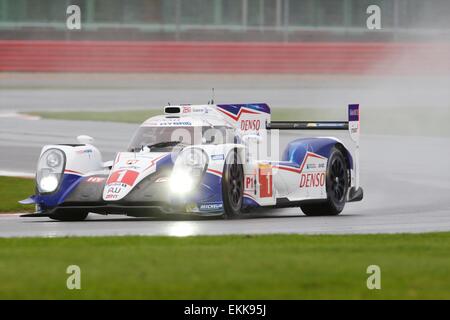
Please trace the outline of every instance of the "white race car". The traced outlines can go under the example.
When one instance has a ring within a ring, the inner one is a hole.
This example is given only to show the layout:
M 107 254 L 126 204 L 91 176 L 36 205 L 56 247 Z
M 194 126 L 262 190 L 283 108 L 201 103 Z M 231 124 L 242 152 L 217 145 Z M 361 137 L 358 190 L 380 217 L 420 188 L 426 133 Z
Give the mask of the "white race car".
M 267 104 L 259 103 L 244 104 L 222 104 L 165 106 L 163 115 L 150 118 L 143 123 L 132 138 L 127 151 L 118 152 L 113 161 L 103 162 L 100 151 L 94 146 L 92 138 L 85 136 L 78 136 L 79 144 L 60 144 L 43 146 L 38 163 L 36 177 L 36 194 L 20 203 L 36 205 L 36 212 L 25 216 L 44 216 L 63 221 L 84 220 L 89 212 L 101 214 L 124 214 L 132 216 L 149 216 L 158 214 L 187 213 L 202 215 L 223 215 L 227 217 L 236 217 L 254 208 L 263 207 L 299 207 L 307 215 L 337 215 L 342 211 L 346 202 L 362 200 L 363 192 L 359 185 L 359 105 L 349 105 L 347 121 L 319 121 L 271 122 L 270 109 Z M 299 138 L 288 143 L 280 159 L 274 159 L 278 154 L 278 130 L 348 130 L 355 147 L 351 151 L 338 139 L 330 137 L 317 137 Z

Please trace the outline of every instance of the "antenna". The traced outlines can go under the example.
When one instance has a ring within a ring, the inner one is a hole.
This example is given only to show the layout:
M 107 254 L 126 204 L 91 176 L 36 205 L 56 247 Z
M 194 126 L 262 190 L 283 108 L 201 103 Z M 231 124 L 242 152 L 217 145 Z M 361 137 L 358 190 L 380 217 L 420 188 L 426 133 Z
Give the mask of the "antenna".
M 215 90 L 213 86 L 212 91 L 212 97 L 211 104 L 214 104 L 215 96 Z

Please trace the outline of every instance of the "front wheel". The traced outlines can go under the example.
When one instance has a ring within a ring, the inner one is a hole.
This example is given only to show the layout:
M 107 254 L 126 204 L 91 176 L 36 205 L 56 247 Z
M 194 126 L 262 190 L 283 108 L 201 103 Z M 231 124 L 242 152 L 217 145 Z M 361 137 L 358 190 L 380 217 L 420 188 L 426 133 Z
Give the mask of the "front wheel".
M 58 209 L 48 217 L 52 218 L 51 219 L 59 221 L 81 221 L 85 220 L 89 213 L 89 212 L 85 211 L 81 211 L 78 209 Z
M 331 152 L 328 163 L 326 177 L 326 182 L 327 200 L 302 204 L 300 206 L 304 214 L 308 216 L 325 216 L 338 215 L 344 209 L 349 182 L 349 174 L 345 159 L 342 153 L 338 148 L 334 147 Z
M 244 184 L 244 177 L 243 166 L 239 156 L 237 150 L 233 150 L 227 157 L 224 166 L 222 181 L 222 195 L 225 214 L 224 212 L 224 218 L 234 218 L 238 216 L 241 212 L 243 200 Z

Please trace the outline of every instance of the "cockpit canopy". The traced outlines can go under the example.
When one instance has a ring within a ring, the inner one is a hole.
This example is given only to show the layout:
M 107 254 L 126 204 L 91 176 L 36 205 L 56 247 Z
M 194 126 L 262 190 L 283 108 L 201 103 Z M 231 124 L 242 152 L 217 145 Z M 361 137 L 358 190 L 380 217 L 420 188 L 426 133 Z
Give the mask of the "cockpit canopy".
M 136 132 L 131 141 L 128 147 L 128 151 L 132 152 L 136 152 L 145 148 L 153 146 L 157 148 L 159 152 L 164 151 L 170 151 L 175 145 L 181 145 L 221 144 L 230 143 L 234 143 L 235 136 L 234 129 L 228 126 L 141 126 Z

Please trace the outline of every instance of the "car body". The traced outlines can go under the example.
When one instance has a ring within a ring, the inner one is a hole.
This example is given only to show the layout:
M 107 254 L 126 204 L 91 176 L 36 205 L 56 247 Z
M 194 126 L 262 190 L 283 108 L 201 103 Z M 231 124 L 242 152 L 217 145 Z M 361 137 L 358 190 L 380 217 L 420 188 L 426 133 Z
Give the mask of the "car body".
M 215 215 L 235 217 L 254 208 L 267 207 L 300 207 L 308 215 L 339 214 L 346 202 L 361 200 L 363 195 L 359 183 L 359 105 L 349 105 L 349 121 L 320 121 L 272 122 L 270 107 L 264 103 L 218 104 L 165 106 L 163 115 L 150 118 L 143 122 L 133 137 L 127 150 L 116 154 L 115 160 L 104 162 L 100 152 L 93 144 L 93 139 L 87 136 L 78 136 L 78 144 L 57 144 L 44 146 L 41 152 L 36 173 L 36 194 L 20 203 L 36 205 L 36 212 L 27 216 L 45 216 L 60 220 L 83 220 L 89 212 L 104 214 L 124 214 L 132 216 L 147 216 L 163 214 L 188 213 L 206 216 Z M 269 145 L 277 147 L 277 130 L 348 130 L 355 145 L 353 152 L 341 141 L 332 137 L 311 137 L 294 139 L 285 146 L 281 159 L 273 159 Z M 333 204 L 333 193 L 339 201 Z

